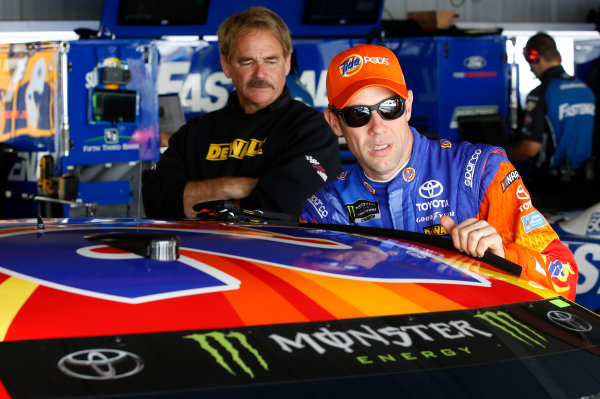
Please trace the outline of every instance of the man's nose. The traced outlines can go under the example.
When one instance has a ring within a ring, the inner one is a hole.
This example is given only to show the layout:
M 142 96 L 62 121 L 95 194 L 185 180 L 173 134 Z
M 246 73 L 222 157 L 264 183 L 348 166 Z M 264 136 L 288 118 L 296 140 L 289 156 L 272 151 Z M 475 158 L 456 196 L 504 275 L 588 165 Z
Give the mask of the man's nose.
M 254 74 L 255 76 L 261 78 L 266 76 L 266 64 L 263 62 L 258 62 L 256 65 L 255 71 Z
M 379 114 L 376 110 L 372 110 L 371 113 L 371 119 L 369 123 L 369 131 L 374 133 L 376 134 L 380 132 L 381 130 L 385 128 L 385 121 Z

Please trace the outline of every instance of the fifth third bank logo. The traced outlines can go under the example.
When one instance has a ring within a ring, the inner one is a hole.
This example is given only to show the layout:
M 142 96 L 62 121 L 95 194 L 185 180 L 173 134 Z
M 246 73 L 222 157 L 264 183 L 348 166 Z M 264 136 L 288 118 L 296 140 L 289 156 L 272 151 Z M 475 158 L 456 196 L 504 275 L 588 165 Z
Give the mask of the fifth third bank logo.
M 237 332 L 225 333 L 215 331 L 206 333 L 191 334 L 183 337 L 196 341 L 200 347 L 211 355 L 217 364 L 226 370 L 232 375 L 237 376 L 235 370 L 236 366 L 252 378 L 256 377 L 253 368 L 256 364 L 268 372 L 268 365 L 261 355 L 258 350 L 251 345 L 244 334 Z

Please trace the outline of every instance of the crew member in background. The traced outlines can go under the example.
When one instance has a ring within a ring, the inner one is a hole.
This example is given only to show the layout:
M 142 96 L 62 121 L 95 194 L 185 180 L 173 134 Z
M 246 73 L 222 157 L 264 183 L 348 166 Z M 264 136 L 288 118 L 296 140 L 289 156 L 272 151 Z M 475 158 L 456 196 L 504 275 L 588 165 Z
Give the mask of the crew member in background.
M 527 173 L 523 175 L 533 195 L 557 194 L 560 182 L 581 181 L 592 177 L 589 172 L 594 168 L 587 163 L 592 155 L 595 106 L 594 94 L 584 82 L 566 74 L 561 64 L 561 56 L 552 37 L 545 33 L 540 32 L 529 39 L 524 50 L 524 55 L 532 71 L 541 82 L 527 97 L 522 126 L 516 134 L 516 142 L 507 150 L 509 159 L 514 162 L 531 160 Z M 586 177 L 586 166 L 588 173 Z
M 408 125 L 412 111 L 413 93 L 407 89 L 399 62 L 393 52 L 383 46 L 358 45 L 335 56 L 330 63 L 326 81 L 329 106 L 325 111 L 325 117 L 335 133 L 344 137 L 358 163 L 347 169 L 305 202 L 301 216 L 303 222 L 345 224 L 380 227 L 442 235 L 450 234 L 456 249 L 481 258 L 487 250 L 522 266 L 522 278 L 539 283 L 571 299 L 575 297 L 578 269 L 571 251 L 563 244 L 542 214 L 535 209 L 521 178 L 500 147 L 465 142 L 455 143 L 445 140 L 429 140 Z
M 304 200 L 337 175 L 341 167 L 338 141 L 319 111 L 291 98 L 286 82 L 286 76 L 290 70 L 292 44 L 289 29 L 278 15 L 263 7 L 252 7 L 225 20 L 218 29 L 218 40 L 221 56 L 221 65 L 226 76 L 232 79 L 235 90 L 231 93 L 226 107 L 190 120 L 170 138 L 168 147 L 153 170 L 145 171 L 143 175 L 143 197 L 146 216 L 162 218 L 195 218 L 194 204 L 217 200 L 232 200 L 242 208 L 274 211 L 297 216 Z

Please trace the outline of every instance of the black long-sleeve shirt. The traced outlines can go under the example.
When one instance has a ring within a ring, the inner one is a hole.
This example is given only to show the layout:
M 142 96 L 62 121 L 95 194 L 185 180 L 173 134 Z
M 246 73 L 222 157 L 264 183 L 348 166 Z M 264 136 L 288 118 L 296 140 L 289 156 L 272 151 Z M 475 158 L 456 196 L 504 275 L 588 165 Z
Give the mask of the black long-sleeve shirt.
M 250 195 L 240 202 L 243 209 L 262 209 L 298 215 L 303 201 L 325 184 L 336 177 L 341 167 L 337 138 L 330 128 L 321 112 L 291 98 L 287 86 L 282 95 L 272 104 L 253 114 L 246 114 L 240 104 L 236 92 L 231 93 L 227 106 L 222 109 L 191 119 L 170 138 L 168 147 L 154 169 L 145 171 L 143 175 L 143 199 L 146 216 L 161 218 L 184 218 L 183 192 L 187 182 L 227 176 L 259 178 L 259 182 Z

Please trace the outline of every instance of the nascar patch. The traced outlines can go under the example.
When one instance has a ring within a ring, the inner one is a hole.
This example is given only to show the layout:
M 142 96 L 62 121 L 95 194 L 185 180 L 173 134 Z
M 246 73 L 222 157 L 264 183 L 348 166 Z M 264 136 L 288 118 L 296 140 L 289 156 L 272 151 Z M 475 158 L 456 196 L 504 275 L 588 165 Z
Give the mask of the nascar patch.
M 501 182 L 501 187 L 503 192 L 505 192 L 508 187 L 517 180 L 521 178 L 519 174 L 515 169 L 507 174 Z

